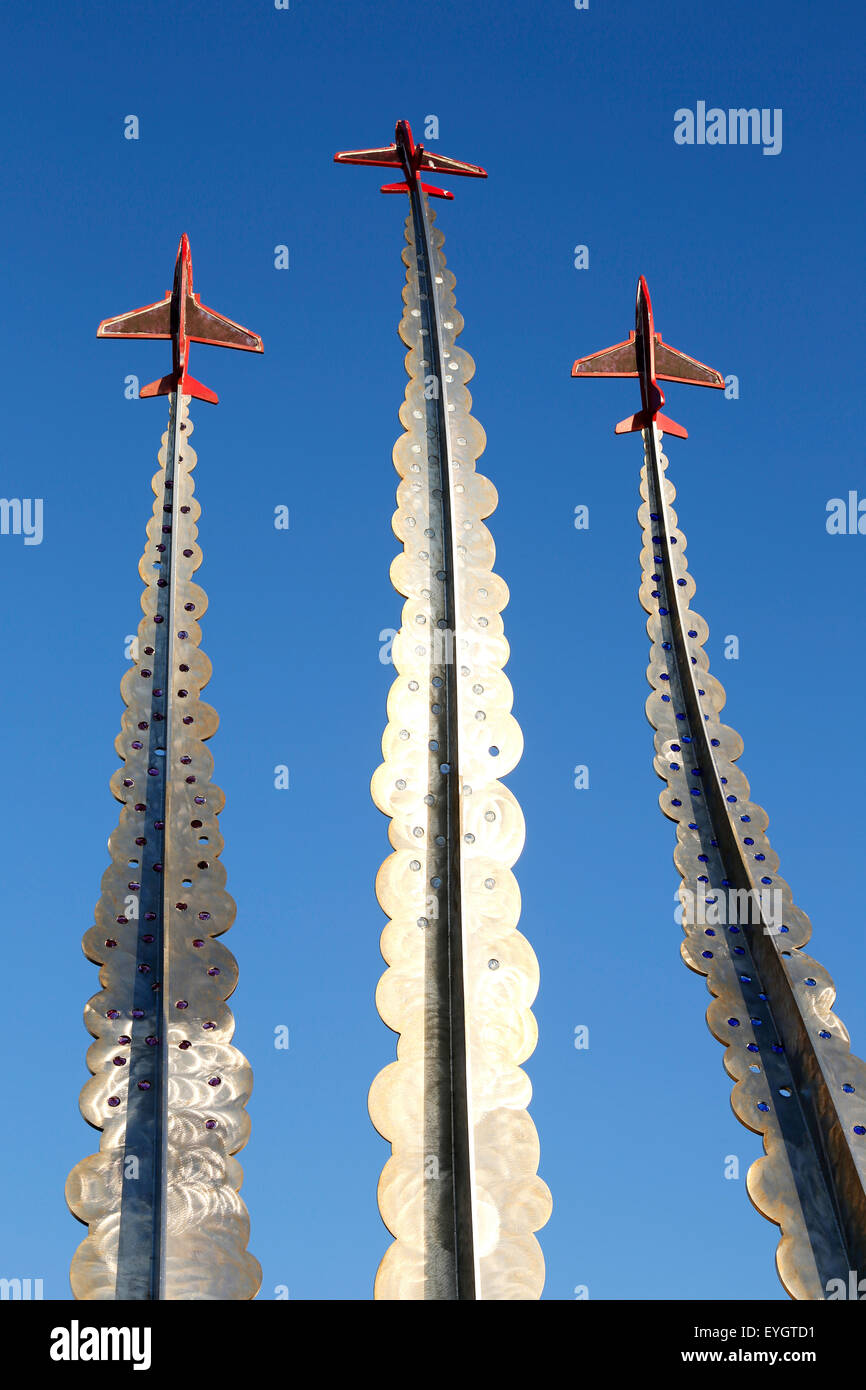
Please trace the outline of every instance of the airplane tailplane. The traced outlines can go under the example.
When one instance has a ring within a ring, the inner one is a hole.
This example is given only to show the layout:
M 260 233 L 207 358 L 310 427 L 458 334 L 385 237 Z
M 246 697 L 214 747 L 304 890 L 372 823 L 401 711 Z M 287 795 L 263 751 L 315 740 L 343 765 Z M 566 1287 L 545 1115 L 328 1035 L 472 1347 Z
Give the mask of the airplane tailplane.
M 175 374 L 173 373 L 140 389 L 140 398 L 149 398 L 164 395 L 168 395 L 180 388 L 181 393 L 209 403 L 218 404 L 218 397 L 216 393 L 189 375 L 184 376 L 179 383 Z
M 453 200 L 454 196 L 450 191 L 436 187 L 430 185 L 422 182 L 420 186 L 427 195 L 442 198 L 449 200 Z
M 420 186 L 429 197 L 439 197 L 452 200 L 454 195 L 450 192 L 427 184 L 422 182 Z M 379 191 L 386 194 L 399 193 L 410 193 L 409 185 L 405 182 L 382 185 Z
M 661 413 L 656 413 L 655 422 L 660 431 L 683 439 L 688 439 L 688 433 L 685 428 L 670 418 Z
M 189 375 L 185 375 L 181 383 L 181 388 L 184 394 L 212 404 L 218 404 L 218 397 L 216 393 Z
M 618 423 L 615 428 L 615 433 L 622 434 L 629 432 L 638 432 L 650 428 L 653 423 L 664 433 L 685 439 L 689 437 L 685 428 L 670 418 L 659 412 L 641 411 Z
M 140 398 L 146 398 L 169 394 L 175 390 L 176 382 L 176 378 L 173 373 L 141 388 L 139 394 Z

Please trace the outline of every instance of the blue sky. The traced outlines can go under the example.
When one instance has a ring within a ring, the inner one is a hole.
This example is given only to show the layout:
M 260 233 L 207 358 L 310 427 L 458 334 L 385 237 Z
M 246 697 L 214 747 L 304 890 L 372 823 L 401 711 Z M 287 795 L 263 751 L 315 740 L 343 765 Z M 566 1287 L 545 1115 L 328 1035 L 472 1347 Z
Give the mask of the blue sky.
M 388 826 L 369 798 L 393 669 L 378 660 L 380 630 L 398 626 L 401 602 L 388 583 L 396 477 L 390 461 L 406 379 L 400 340 L 404 201 L 378 196 L 376 173 L 332 165 L 334 150 L 389 141 L 396 118 L 439 117 L 439 151 L 485 165 L 488 182 L 453 181 L 456 202 L 436 208 L 466 325 L 460 344 L 475 357 L 474 412 L 489 436 L 481 465 L 501 494 L 490 525 L 512 599 L 504 617 L 525 758 L 508 780 L 527 817 L 521 925 L 540 959 L 539 1047 L 527 1065 L 554 1216 L 541 1234 L 550 1300 L 588 1284 L 591 1299 L 785 1298 L 772 1267 L 777 1232 L 750 1208 L 743 1178 L 761 1143 L 733 1119 L 721 1051 L 705 1026 L 706 986 L 680 963 L 673 826 L 661 816 L 645 707 L 648 645 L 638 595 L 640 440 L 614 438 L 613 423 L 638 407 L 636 383 L 573 383 L 572 359 L 627 336 L 638 273 L 646 274 L 664 338 L 739 380 L 739 399 L 670 387 L 667 408 L 691 433 L 668 450 L 713 670 L 728 690 L 727 719 L 746 739 L 742 762 L 797 901 L 813 918 L 812 951 L 834 976 L 855 1052 L 866 1049 L 866 957 L 859 886 L 866 751 L 859 737 L 866 536 L 828 536 L 826 502 L 862 490 L 862 9 L 794 0 L 689 7 L 605 0 L 504 4 L 380 0 L 375 7 L 315 1 L 109 2 L 4 9 L 3 496 L 45 499 L 42 544 L 0 535 L 3 594 L 5 1030 L 2 1275 L 43 1278 L 46 1298 L 68 1298 L 68 1262 L 84 1231 L 64 1208 L 65 1175 L 98 1139 L 77 1113 L 88 1039 L 80 1015 L 98 974 L 81 954 L 119 808 L 110 796 L 126 636 L 138 625 L 141 551 L 166 403 L 124 399 L 124 376 L 149 380 L 169 369 L 166 344 L 97 343 L 96 322 L 164 294 L 181 232 L 188 231 L 202 299 L 263 335 L 265 357 L 194 349 L 192 373 L 221 393 L 218 408 L 193 402 L 207 613 L 202 644 L 215 666 L 206 697 L 220 712 L 215 778 L 226 791 L 224 864 L 240 911 L 227 942 L 240 963 L 236 1041 L 253 1063 L 252 1139 L 241 1157 L 264 1298 L 367 1299 L 388 1237 L 376 1210 L 376 1181 L 388 1151 L 366 1118 L 366 1090 L 395 1047 L 374 1006 L 382 915 L 372 890 Z M 783 149 L 675 144 L 674 112 L 695 105 L 782 109 Z M 726 634 L 740 637 L 740 660 L 722 658 Z M 291 508 L 288 533 L 272 527 L 277 504 Z M 273 768 L 290 766 L 290 790 L 274 790 Z M 573 789 L 575 764 L 589 765 L 590 789 Z M 275 245 L 290 247 L 290 270 L 274 269 Z M 290 1027 L 290 1051 L 272 1046 L 278 1024 Z M 126 115 L 139 116 L 140 139 L 123 139 Z M 590 506 L 589 531 L 572 526 L 579 503 Z M 590 1026 L 589 1050 L 572 1046 L 578 1024 Z M 589 246 L 589 268 L 573 268 L 575 245 Z M 723 1178 L 729 1154 L 740 1157 L 740 1180 Z

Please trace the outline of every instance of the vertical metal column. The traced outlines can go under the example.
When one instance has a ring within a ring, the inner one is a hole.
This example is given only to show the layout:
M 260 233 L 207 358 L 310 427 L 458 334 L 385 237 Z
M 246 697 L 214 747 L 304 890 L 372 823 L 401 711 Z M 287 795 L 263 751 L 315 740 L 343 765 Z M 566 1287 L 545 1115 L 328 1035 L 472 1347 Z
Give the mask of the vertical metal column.
M 385 190 L 408 193 L 405 308 L 400 329 L 410 379 L 400 417 L 406 431 L 393 450 L 400 481 L 393 527 L 404 548 L 391 567 L 392 581 L 407 600 L 392 652 L 397 674 L 390 694 L 382 764 L 372 779 L 373 800 L 391 819 L 392 853 L 377 876 L 377 896 L 389 919 L 381 944 L 388 967 L 376 994 L 380 1015 L 400 1035 L 397 1061 L 378 1075 L 370 1091 L 370 1114 L 393 1148 L 379 1185 L 380 1212 L 396 1239 L 380 1265 L 376 1298 L 446 1300 L 536 1298 L 542 1289 L 543 1260 L 533 1233 L 550 1215 L 550 1194 L 537 1176 L 538 1144 L 527 1107 L 531 1088 L 519 1065 L 532 1051 L 537 1034 L 530 1007 L 538 985 L 537 961 L 516 928 L 521 900 L 510 868 L 522 848 L 524 829 L 519 805 L 498 779 L 516 764 L 523 746 L 503 668 L 508 654 L 501 617 L 508 590 L 492 569 L 495 548 L 483 521 L 496 507 L 495 489 L 474 468 L 485 442 L 466 388 L 475 364 L 454 342 L 463 326 L 427 196 L 438 192 L 418 183 L 417 170 L 459 164 L 414 146 L 407 125 L 399 123 L 394 146 L 338 156 L 342 161 L 402 166 L 406 181 Z M 454 172 L 484 172 L 462 163 Z
M 434 616 L 443 651 L 433 654 L 440 698 L 435 702 L 442 710 L 431 718 L 430 790 L 434 803 L 428 815 L 427 839 L 446 850 L 434 856 L 433 875 L 444 880 L 437 896 L 440 906 L 435 929 L 426 933 L 427 977 L 425 1032 L 436 1043 L 425 1051 L 425 1154 L 437 1157 L 438 1178 L 425 1184 L 425 1241 L 429 1255 L 425 1277 L 425 1299 L 476 1298 L 471 1150 L 469 1130 L 468 1065 L 464 989 L 464 949 L 462 921 L 460 770 L 460 690 L 453 659 L 459 636 L 455 564 L 456 547 L 452 501 L 453 473 L 447 416 L 449 372 L 443 358 L 439 288 L 444 278 L 433 273 L 429 204 L 416 179 L 412 181 L 410 194 L 423 357 L 419 363 L 425 374 L 426 430 L 430 516 L 435 517 L 436 573 L 441 585 L 440 606 Z
M 151 928 L 138 938 L 131 1015 L 136 1024 L 127 1045 L 127 1116 L 122 1169 L 116 1295 L 117 1300 L 160 1300 L 165 1275 L 163 1258 L 167 1159 L 166 1110 L 167 1093 L 166 1050 L 153 1040 L 166 1038 L 165 990 L 159 987 L 167 978 L 165 876 L 153 868 L 166 862 L 167 779 L 166 750 L 172 746 L 172 725 L 176 710 L 172 654 L 174 632 L 181 626 L 176 609 L 176 589 L 173 502 L 181 435 L 177 392 L 169 396 L 169 421 L 162 486 L 159 571 L 165 581 L 158 590 L 154 636 L 144 653 L 153 675 L 147 721 L 148 775 L 144 789 L 144 823 L 151 830 L 143 864 L 139 863 L 131 893 L 138 891 L 138 918 Z

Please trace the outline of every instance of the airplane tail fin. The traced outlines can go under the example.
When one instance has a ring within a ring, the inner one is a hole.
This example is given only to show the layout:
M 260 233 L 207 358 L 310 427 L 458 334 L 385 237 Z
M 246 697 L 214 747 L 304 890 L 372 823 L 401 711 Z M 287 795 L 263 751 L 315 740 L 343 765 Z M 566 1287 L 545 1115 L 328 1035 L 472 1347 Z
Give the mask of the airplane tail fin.
M 170 374 L 141 388 L 139 394 L 140 398 L 149 398 L 170 394 L 179 388 L 182 393 L 209 403 L 218 404 L 218 397 L 216 393 L 189 375 L 184 376 L 179 384 L 175 374 Z
M 654 422 L 663 433 L 684 439 L 688 438 L 687 430 L 672 419 L 659 412 L 641 411 L 618 423 L 615 428 L 615 433 L 619 434 L 642 431 L 651 427 Z

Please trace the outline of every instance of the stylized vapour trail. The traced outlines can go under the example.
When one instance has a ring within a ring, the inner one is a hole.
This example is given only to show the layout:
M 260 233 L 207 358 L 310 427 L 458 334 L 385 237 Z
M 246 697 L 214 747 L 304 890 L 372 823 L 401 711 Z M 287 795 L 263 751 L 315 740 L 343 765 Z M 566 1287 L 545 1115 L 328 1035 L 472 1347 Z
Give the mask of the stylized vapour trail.
M 520 759 L 523 738 L 511 712 L 512 690 L 503 670 L 509 654 L 501 614 L 509 596 L 505 583 L 493 573 L 494 543 L 484 521 L 496 507 L 496 489 L 475 469 L 486 436 L 472 415 L 467 382 L 475 371 L 471 357 L 454 343 L 464 324 L 455 306 L 454 284 L 424 191 L 414 182 L 406 228 L 404 312 L 400 328 L 410 378 L 400 416 L 405 431 L 394 448 L 394 463 L 401 476 L 393 527 L 404 548 L 391 566 L 392 583 L 407 598 L 392 652 L 397 674 L 389 696 L 383 760 L 371 783 L 376 804 L 389 817 L 392 852 L 377 876 L 378 899 L 390 919 L 381 942 L 388 967 L 376 992 L 379 1013 L 399 1035 L 398 1060 L 379 1074 L 370 1090 L 370 1116 L 393 1149 L 379 1183 L 379 1210 L 395 1239 L 377 1272 L 377 1299 L 535 1299 L 542 1291 L 545 1264 L 534 1233 L 550 1215 L 550 1194 L 537 1174 L 539 1143 L 528 1109 L 532 1086 L 521 1065 L 536 1047 L 537 1031 L 531 1007 L 538 985 L 538 966 L 530 945 L 517 930 L 521 896 L 511 868 L 523 847 L 524 821 L 517 801 L 500 780 Z

